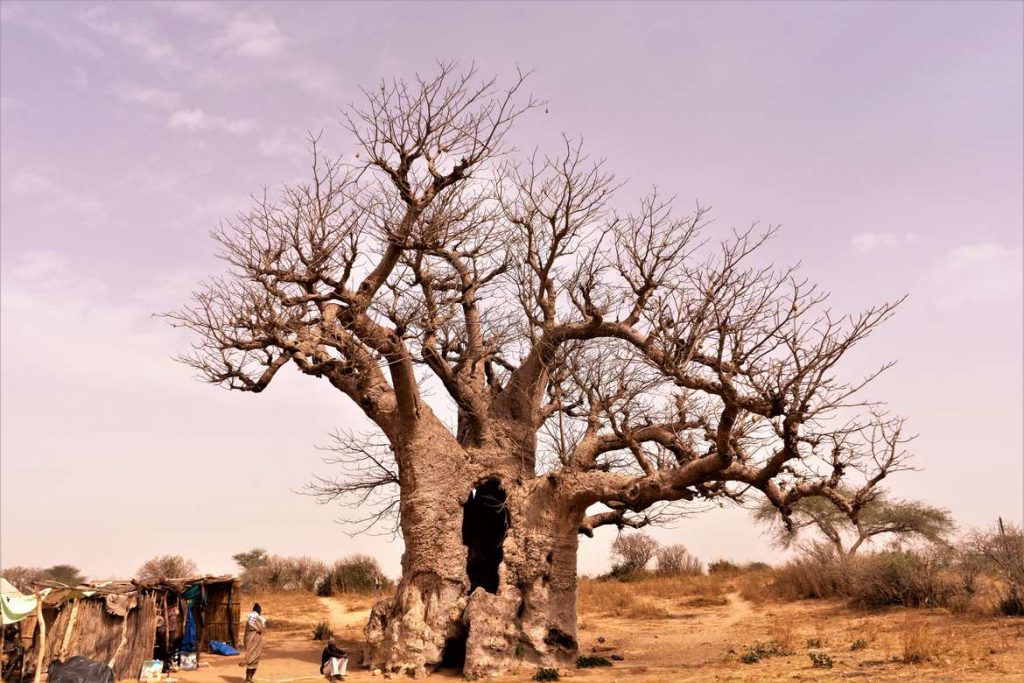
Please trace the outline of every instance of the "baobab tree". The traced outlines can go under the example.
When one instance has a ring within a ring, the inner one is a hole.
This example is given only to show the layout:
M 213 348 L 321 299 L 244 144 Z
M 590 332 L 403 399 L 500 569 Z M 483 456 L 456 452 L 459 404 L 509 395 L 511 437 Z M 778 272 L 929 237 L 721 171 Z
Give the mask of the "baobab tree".
M 906 460 L 900 422 L 858 397 L 869 377 L 848 383 L 835 374 L 840 359 L 894 312 L 893 302 L 850 316 L 835 315 L 825 306 L 826 296 L 791 269 L 757 263 L 759 249 L 776 230 L 752 228 L 709 239 L 705 208 L 678 215 L 669 200 L 652 191 L 630 212 L 615 202 L 619 182 L 568 138 L 553 155 L 517 155 L 508 138 L 514 124 L 541 103 L 526 95 L 521 73 L 506 88 L 453 65 L 441 65 L 432 76 L 382 82 L 343 114 L 359 153 L 326 158 L 314 137 L 309 181 L 286 186 L 278 199 L 265 196 L 214 233 L 227 271 L 205 283 L 171 319 L 198 334 L 194 350 L 183 359 L 211 382 L 237 391 L 263 392 L 286 365 L 327 382 L 359 407 L 376 429 L 375 436 L 342 435 L 339 446 L 358 466 L 336 482 L 320 482 L 325 495 L 347 495 L 395 514 L 404 543 L 401 580 L 393 597 L 375 606 L 366 629 L 369 664 L 420 675 L 449 660 L 473 675 L 498 674 L 521 661 L 552 666 L 569 662 L 577 655 L 576 602 L 578 537 L 602 526 L 644 526 L 667 504 L 682 506 L 734 501 L 756 492 L 786 515 L 802 497 L 823 496 L 851 514 L 861 507 L 872 487 Z

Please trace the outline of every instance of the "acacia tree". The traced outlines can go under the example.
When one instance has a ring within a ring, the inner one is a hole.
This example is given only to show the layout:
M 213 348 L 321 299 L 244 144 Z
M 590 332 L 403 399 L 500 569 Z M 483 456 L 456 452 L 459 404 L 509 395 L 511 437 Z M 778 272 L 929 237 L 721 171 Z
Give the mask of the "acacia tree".
M 313 138 L 311 179 L 285 187 L 279 200 L 265 197 L 214 233 L 228 270 L 197 290 L 191 303 L 170 317 L 198 334 L 194 352 L 183 359 L 213 383 L 246 392 L 262 392 L 286 365 L 327 382 L 354 402 L 375 426 L 376 435 L 339 437 L 340 458 L 353 465 L 340 479 L 317 484 L 324 496 L 353 496 L 362 510 L 376 503 L 370 522 L 393 511 L 406 546 L 395 596 L 374 606 L 366 629 L 369 662 L 390 672 L 424 673 L 446 659 L 462 661 L 466 674 L 497 674 L 521 661 L 554 666 L 572 661 L 576 652 L 577 537 L 603 525 L 643 526 L 665 502 L 683 506 L 738 499 L 757 490 L 785 515 L 806 495 L 824 496 L 851 513 L 863 505 L 869 490 L 904 461 L 900 424 L 856 397 L 869 378 L 847 383 L 834 373 L 843 355 L 893 313 L 893 303 L 841 318 L 822 305 L 826 297 L 789 268 L 753 264 L 773 229 L 733 232 L 716 243 L 705 241 L 706 210 L 677 215 L 668 200 L 652 192 L 629 214 L 615 204 L 616 179 L 569 139 L 553 156 L 518 156 L 509 144 L 509 129 L 538 102 L 524 95 L 521 73 L 507 88 L 446 64 L 430 77 L 381 82 L 343 117 L 360 150 L 354 158 L 325 158 Z M 851 474 L 862 484 L 847 495 L 839 484 Z
M 815 496 L 803 498 L 791 506 L 790 514 L 784 519 L 769 500 L 762 501 L 754 511 L 755 520 L 767 526 L 772 533 L 776 544 L 782 547 L 790 547 L 798 538 L 801 531 L 806 529 L 816 532 L 825 538 L 840 556 L 853 556 L 865 542 L 882 535 L 891 535 L 901 539 L 918 539 L 933 543 L 943 542 L 956 528 L 949 511 L 919 501 L 892 499 L 885 490 L 877 489 L 867 496 L 853 515 L 836 505 L 829 498 Z

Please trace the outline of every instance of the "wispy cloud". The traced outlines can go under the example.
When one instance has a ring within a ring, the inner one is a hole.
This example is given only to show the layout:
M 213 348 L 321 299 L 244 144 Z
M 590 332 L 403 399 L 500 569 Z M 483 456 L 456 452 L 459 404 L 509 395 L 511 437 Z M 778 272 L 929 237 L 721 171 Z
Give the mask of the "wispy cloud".
M 877 232 L 866 232 L 855 235 L 850 241 L 850 245 L 856 252 L 867 253 L 879 250 L 898 247 L 910 244 L 916 241 L 916 234 L 912 233 Z
M 1024 296 L 1024 253 L 1020 246 L 1012 247 L 989 241 L 962 245 L 947 252 L 925 274 L 926 281 L 940 291 L 940 305 L 947 307 L 968 304 L 1019 302 Z
M 36 195 L 52 191 L 54 189 L 54 185 L 52 181 L 42 175 L 32 171 L 26 170 L 19 170 L 13 174 L 5 185 L 10 192 L 17 195 L 27 196 Z
M 244 135 L 253 131 L 258 127 L 252 119 L 238 119 L 234 120 L 219 116 L 212 116 L 199 109 L 181 109 L 173 112 L 168 119 L 168 127 L 174 130 L 181 130 L 189 132 L 198 132 L 216 130 L 227 132 L 234 135 Z
M 113 18 L 105 7 L 95 6 L 82 13 L 80 18 L 85 25 L 100 35 L 118 40 L 150 60 L 175 65 L 180 62 L 174 48 L 170 42 L 154 34 L 149 27 L 143 24 L 121 18 Z
M 267 17 L 256 18 L 242 15 L 232 18 L 223 31 L 214 38 L 214 47 L 239 56 L 256 58 L 280 55 L 288 41 L 273 20 Z
M 179 93 L 175 91 L 148 87 L 134 87 L 124 89 L 118 92 L 118 96 L 122 101 L 165 109 L 174 109 L 180 105 L 181 98 Z

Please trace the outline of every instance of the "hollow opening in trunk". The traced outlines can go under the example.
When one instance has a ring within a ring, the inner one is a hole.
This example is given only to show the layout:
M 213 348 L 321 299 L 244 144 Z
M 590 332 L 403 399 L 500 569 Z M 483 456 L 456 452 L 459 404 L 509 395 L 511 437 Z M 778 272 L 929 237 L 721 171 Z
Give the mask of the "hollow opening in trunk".
M 490 480 L 473 489 L 464 506 L 462 537 L 463 543 L 467 548 L 467 574 L 470 581 L 470 593 L 478 586 L 491 593 L 496 593 L 498 586 L 498 569 L 503 557 L 502 545 L 510 523 L 506 503 L 506 494 L 497 481 Z
M 464 633 L 457 636 L 450 637 L 446 640 L 444 648 L 442 652 L 442 658 L 438 668 L 461 672 L 465 666 L 467 637 Z

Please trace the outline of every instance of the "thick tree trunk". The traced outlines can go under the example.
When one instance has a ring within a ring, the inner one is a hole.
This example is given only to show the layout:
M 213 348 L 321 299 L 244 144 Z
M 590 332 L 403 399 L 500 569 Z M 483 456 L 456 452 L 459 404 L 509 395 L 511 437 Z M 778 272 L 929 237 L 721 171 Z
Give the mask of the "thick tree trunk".
M 405 673 L 421 676 L 441 666 L 451 666 L 479 676 L 497 675 L 521 664 L 559 666 L 572 662 L 576 655 L 576 567 L 577 531 L 582 514 L 565 503 L 553 478 L 514 479 L 508 467 L 489 473 L 469 465 L 462 467 L 425 469 L 417 474 L 422 477 L 402 500 L 401 521 L 406 548 L 403 558 L 403 575 L 394 597 L 375 606 L 366 629 L 368 647 L 366 663 L 389 674 Z

